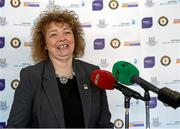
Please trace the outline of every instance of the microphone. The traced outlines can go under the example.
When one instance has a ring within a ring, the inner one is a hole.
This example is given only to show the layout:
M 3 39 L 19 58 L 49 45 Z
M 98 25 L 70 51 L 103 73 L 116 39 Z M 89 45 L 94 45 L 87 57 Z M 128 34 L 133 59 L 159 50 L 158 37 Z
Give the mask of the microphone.
M 92 72 L 91 75 L 91 80 L 93 83 L 94 84 L 99 87 L 103 89 L 111 90 L 115 89 L 114 88 L 119 90 L 120 91 L 125 95 L 129 97 L 132 97 L 136 99 L 140 99 L 145 101 L 144 98 L 145 97 L 143 97 L 137 92 L 117 82 L 117 81 L 114 77 L 111 72 L 104 70 L 96 70 Z
M 180 93 L 176 91 L 174 91 L 170 89 L 165 87 L 160 89 L 152 84 L 143 79 L 144 78 L 139 77 L 139 72 L 137 68 L 132 64 L 128 63 L 130 62 L 122 61 L 118 61 L 120 62 L 116 62 L 113 67 L 113 74 L 118 81 L 123 84 L 130 85 L 131 85 L 135 83 L 139 84 L 144 90 L 149 90 L 157 94 L 158 94 L 158 99 L 164 103 L 165 103 L 170 106 L 174 108 L 176 108 L 180 106 Z

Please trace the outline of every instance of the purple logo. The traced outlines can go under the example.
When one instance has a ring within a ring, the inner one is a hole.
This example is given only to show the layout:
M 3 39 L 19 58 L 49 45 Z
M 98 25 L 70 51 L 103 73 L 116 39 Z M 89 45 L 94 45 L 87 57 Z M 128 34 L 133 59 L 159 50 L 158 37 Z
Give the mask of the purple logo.
M 92 9 L 95 11 L 102 10 L 103 8 L 103 0 L 94 0 L 92 3 Z
M 152 17 L 146 17 L 142 19 L 142 28 L 148 28 L 152 27 L 153 23 Z
M 157 97 L 151 97 L 149 103 L 149 108 L 155 108 L 157 105 Z
M 105 46 L 105 40 L 103 39 L 95 39 L 94 42 L 94 49 L 96 50 L 103 49 Z
M 0 79 L 0 91 L 4 90 L 5 86 L 5 79 Z
M 5 37 L 0 37 L 0 48 L 3 48 L 5 44 Z
M 0 0 L 0 7 L 3 7 L 5 3 L 5 0 Z
M 154 67 L 155 63 L 155 57 L 153 56 L 149 57 L 145 57 L 144 60 L 144 68 L 150 68 Z
M 3 128 L 7 127 L 6 126 L 6 122 L 0 122 L 0 129 Z

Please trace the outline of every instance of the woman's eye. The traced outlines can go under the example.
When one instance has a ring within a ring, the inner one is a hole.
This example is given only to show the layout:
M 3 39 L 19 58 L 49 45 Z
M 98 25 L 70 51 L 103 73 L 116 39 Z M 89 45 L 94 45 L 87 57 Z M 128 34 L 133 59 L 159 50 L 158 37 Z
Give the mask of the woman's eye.
M 64 33 L 66 34 L 70 34 L 72 33 L 68 31 L 66 32 Z
M 56 36 L 56 34 L 50 34 L 50 37 Z

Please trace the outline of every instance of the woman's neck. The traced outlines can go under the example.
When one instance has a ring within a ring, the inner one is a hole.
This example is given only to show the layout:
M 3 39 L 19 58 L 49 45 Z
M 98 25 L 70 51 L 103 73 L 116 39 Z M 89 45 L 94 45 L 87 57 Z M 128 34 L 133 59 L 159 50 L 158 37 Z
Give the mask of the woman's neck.
M 62 60 L 62 61 L 54 59 L 55 60 L 52 60 L 53 65 L 55 70 L 55 74 L 66 76 L 68 76 L 72 75 L 73 71 L 72 64 L 72 59 L 66 60 Z

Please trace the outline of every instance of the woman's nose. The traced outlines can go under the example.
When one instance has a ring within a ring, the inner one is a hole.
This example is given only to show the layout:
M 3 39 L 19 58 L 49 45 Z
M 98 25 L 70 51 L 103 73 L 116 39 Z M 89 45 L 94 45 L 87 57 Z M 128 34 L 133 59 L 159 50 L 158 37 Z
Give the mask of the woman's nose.
M 65 39 L 64 33 L 63 35 L 62 33 L 58 35 L 58 39 L 61 41 L 64 41 Z

